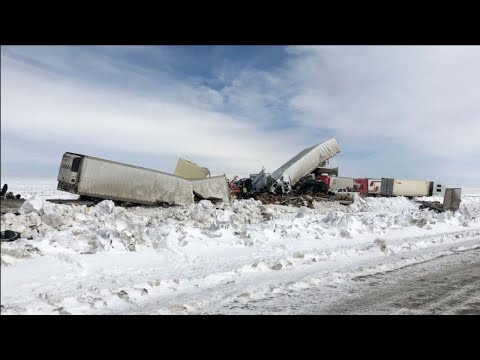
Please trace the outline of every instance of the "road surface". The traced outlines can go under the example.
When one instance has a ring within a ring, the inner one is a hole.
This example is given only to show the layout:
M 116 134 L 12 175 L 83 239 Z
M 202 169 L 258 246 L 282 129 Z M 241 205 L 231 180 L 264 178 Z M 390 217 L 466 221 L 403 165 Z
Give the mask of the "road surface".
M 451 314 L 464 315 L 471 314 L 480 315 L 480 248 L 444 256 L 389 272 L 360 277 L 355 277 L 347 284 L 339 286 L 325 286 L 318 288 L 297 291 L 287 294 L 247 304 L 230 304 L 219 312 L 226 313 L 253 314 Z

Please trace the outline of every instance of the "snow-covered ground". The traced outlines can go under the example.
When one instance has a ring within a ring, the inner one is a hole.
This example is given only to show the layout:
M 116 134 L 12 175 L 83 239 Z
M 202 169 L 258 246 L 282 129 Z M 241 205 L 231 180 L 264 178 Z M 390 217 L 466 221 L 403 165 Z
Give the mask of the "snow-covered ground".
M 47 199 L 77 199 L 78 195 L 56 190 L 57 186 L 57 179 L 47 177 L 41 178 L 33 178 L 1 177 L 1 186 L 6 183 L 8 184 L 8 191 L 17 194 L 21 194 L 22 198 L 28 199 L 35 195 Z
M 139 207 L 127 208 L 117 207 L 109 200 L 92 207 L 61 205 L 45 202 L 45 198 L 57 197 L 54 182 L 53 187 L 46 184 L 17 186 L 9 190 L 29 195 L 18 216 L 10 214 L 2 215 L 0 227 L 22 232 L 23 238 L 10 243 L 1 243 L 1 314 L 164 314 L 229 313 L 235 306 L 273 298 L 291 291 L 326 286 L 340 287 L 353 277 L 392 270 L 447 254 L 480 247 L 480 193 L 463 193 L 460 211 L 439 214 L 426 210 L 418 210 L 418 204 L 404 198 L 356 198 L 351 206 L 322 202 L 316 204 L 314 209 L 262 204 L 253 200 L 239 201 L 215 206 L 207 201 L 184 207 L 158 208 Z

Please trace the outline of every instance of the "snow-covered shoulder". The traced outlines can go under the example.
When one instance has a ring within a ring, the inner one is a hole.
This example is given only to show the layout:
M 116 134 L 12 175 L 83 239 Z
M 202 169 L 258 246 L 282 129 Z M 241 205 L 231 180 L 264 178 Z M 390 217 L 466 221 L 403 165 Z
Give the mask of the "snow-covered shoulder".
M 362 198 L 355 195 L 353 204 L 346 206 L 335 203 L 316 202 L 313 209 L 261 204 L 253 199 L 215 205 L 208 201 L 186 206 L 163 208 L 138 207 L 126 208 L 115 206 L 112 201 L 104 201 L 92 207 L 55 204 L 45 201 L 45 197 L 38 193 L 24 202 L 18 215 L 6 214 L 1 217 L 1 228 L 21 232 L 22 237 L 15 241 L 1 243 L 2 282 L 1 287 L 2 313 L 199 313 L 234 302 L 256 301 L 263 297 L 298 287 L 315 286 L 323 282 L 339 284 L 353 274 L 383 271 L 428 258 L 453 249 L 466 249 L 480 246 L 480 195 L 464 193 L 459 211 L 442 213 L 419 209 L 418 204 L 405 198 Z

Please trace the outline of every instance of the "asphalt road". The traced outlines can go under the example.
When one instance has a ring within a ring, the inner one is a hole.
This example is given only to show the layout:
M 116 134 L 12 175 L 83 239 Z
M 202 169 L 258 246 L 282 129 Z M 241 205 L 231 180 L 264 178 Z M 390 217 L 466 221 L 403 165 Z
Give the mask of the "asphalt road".
M 248 304 L 236 309 L 230 307 L 226 313 L 261 314 L 445 314 L 466 315 L 471 314 L 480 315 L 480 248 L 439 257 L 428 261 L 385 273 L 353 278 L 347 284 L 340 287 L 331 287 L 325 286 L 317 288 L 297 291 L 289 294 Z

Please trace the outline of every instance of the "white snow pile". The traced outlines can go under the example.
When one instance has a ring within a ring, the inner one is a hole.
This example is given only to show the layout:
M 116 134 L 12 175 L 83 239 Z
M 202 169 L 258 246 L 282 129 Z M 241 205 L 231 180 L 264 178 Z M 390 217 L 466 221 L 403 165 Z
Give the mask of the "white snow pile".
M 418 205 L 405 198 L 362 198 L 357 196 L 351 206 L 325 211 L 318 202 L 315 209 L 286 207 L 277 205 L 264 205 L 253 199 L 215 206 L 207 200 L 186 207 L 154 208 L 142 207 L 130 208 L 116 207 L 112 201 L 104 201 L 93 207 L 53 204 L 39 197 L 33 197 L 25 202 L 20 209 L 20 216 L 9 213 L 2 216 L 1 227 L 22 233 L 21 239 L 11 243 L 2 243 L 2 264 L 8 264 L 16 257 L 21 258 L 34 254 L 44 255 L 61 252 L 91 254 L 101 251 L 138 251 L 148 248 L 172 253 L 180 256 L 193 254 L 187 250 L 200 247 L 225 246 L 248 246 L 289 241 L 312 239 L 329 242 L 336 238 L 345 239 L 361 234 L 381 234 L 411 226 L 428 229 L 438 223 L 465 227 L 479 222 L 479 201 L 466 201 L 457 213 L 448 212 L 439 214 L 432 211 L 418 210 Z
M 345 269 L 360 269 L 365 272 L 381 271 L 424 260 L 447 245 L 466 249 L 480 245 L 480 196 L 463 196 L 460 211 L 441 213 L 419 209 L 419 204 L 404 198 L 356 198 L 350 206 L 321 202 L 315 203 L 314 208 L 265 205 L 252 199 L 214 205 L 208 201 L 181 207 L 158 208 L 148 207 L 118 207 L 108 200 L 91 207 L 48 203 L 39 195 L 26 200 L 17 215 L 10 213 L 1 216 L 1 228 L 21 232 L 21 238 L 12 242 L 1 242 L 2 285 L 2 313 L 187 313 L 196 312 L 215 301 L 239 301 L 248 290 L 250 300 L 290 288 L 313 286 L 325 281 L 335 283 L 348 277 Z M 417 251 L 428 251 L 426 255 Z

